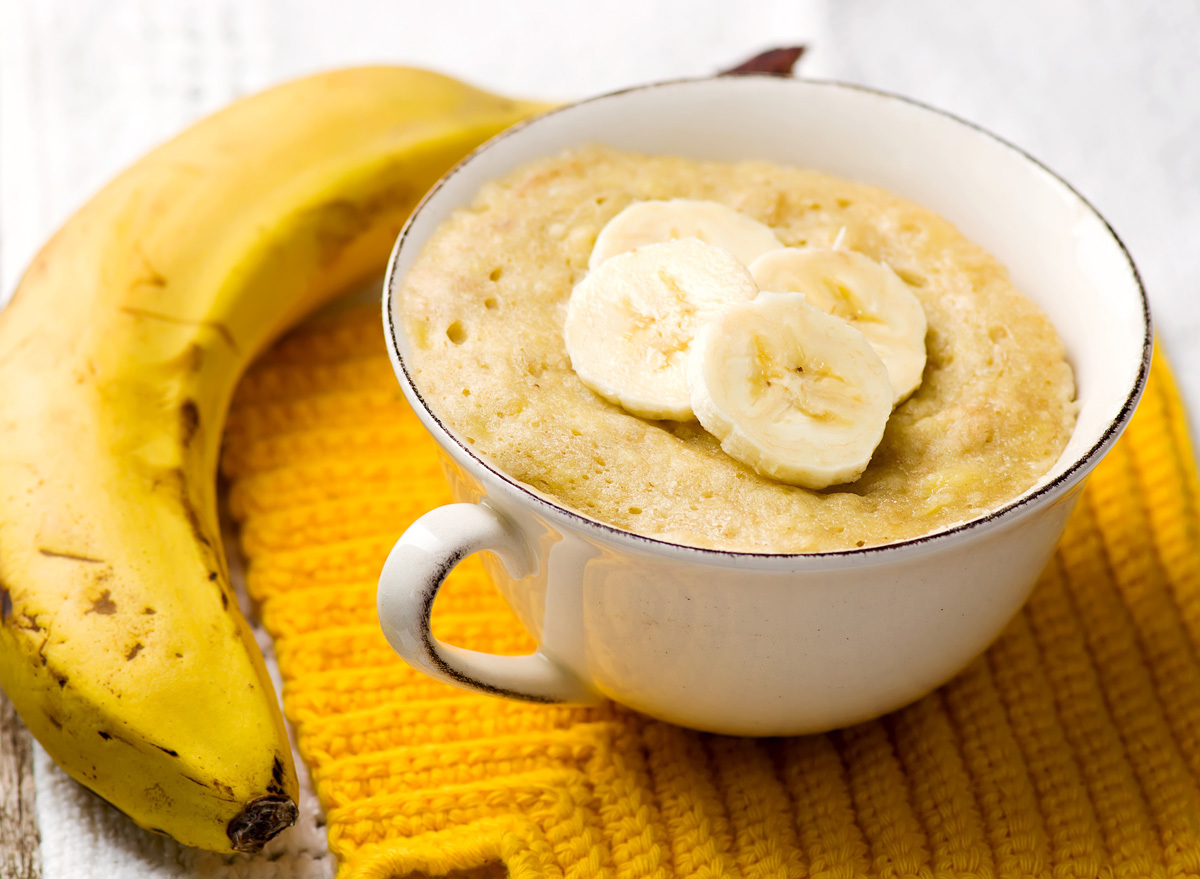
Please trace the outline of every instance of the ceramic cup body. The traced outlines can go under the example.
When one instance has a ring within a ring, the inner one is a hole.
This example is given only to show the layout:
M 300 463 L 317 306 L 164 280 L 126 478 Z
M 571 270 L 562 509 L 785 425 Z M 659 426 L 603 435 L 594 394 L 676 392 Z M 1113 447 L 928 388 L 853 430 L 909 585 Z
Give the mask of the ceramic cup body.
M 393 254 L 385 285 L 384 320 L 391 355 L 403 392 L 443 452 L 457 503 L 423 515 L 399 540 L 381 575 L 377 606 L 385 635 L 406 661 L 449 683 L 497 695 L 547 702 L 589 702 L 606 697 L 665 720 L 714 732 L 761 735 L 813 732 L 854 723 L 900 707 L 944 682 L 988 646 L 1023 603 L 1058 539 L 1087 475 L 1119 435 L 1138 400 L 1148 371 L 1151 339 L 1148 308 L 1135 269 L 1115 233 L 1081 197 L 1036 161 L 978 128 L 901 98 L 839 84 L 755 76 L 660 83 L 575 104 L 524 124 L 485 145 L 442 181 L 414 213 Z M 680 546 L 624 532 L 565 510 L 477 458 L 440 418 L 409 375 L 399 292 L 404 276 L 433 231 L 454 210 L 469 204 L 483 184 L 528 161 L 593 141 L 642 152 L 727 160 L 754 158 L 811 168 L 880 186 L 938 212 L 1007 265 L 1016 285 L 1047 313 L 1062 337 L 1076 377 L 1080 416 L 1070 442 L 1054 468 L 1023 496 L 982 518 L 914 540 L 851 551 L 796 555 L 734 553 Z M 429 631 L 429 613 L 443 578 L 460 559 L 475 551 L 540 649 L 528 657 L 499 657 L 442 644 Z

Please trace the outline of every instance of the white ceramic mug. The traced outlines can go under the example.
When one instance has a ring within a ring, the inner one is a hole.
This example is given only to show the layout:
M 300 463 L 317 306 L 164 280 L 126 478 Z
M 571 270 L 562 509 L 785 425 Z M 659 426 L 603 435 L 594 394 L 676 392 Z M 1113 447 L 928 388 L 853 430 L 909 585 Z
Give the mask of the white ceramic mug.
M 943 683 L 987 647 L 1021 606 L 1057 542 L 1087 476 L 1125 427 L 1145 384 L 1151 349 L 1150 313 L 1135 268 L 1116 234 L 1084 199 L 1034 159 L 977 127 L 906 99 L 841 84 L 754 76 L 682 81 L 645 86 L 574 104 L 526 123 L 490 141 L 441 181 L 416 210 L 395 248 L 384 288 L 384 323 L 394 367 L 408 401 L 443 451 L 457 503 L 427 512 L 402 535 L 383 568 L 378 593 L 379 620 L 391 644 L 410 664 L 443 681 L 473 690 L 533 701 L 586 703 L 607 697 L 661 719 L 720 733 L 766 735 L 814 732 L 851 724 L 900 707 Z M 754 554 L 689 547 L 628 533 L 557 506 L 475 455 L 427 403 L 409 373 L 398 289 L 425 242 L 454 209 L 468 205 L 482 185 L 523 163 L 589 141 L 649 153 L 727 160 L 754 158 L 807 167 L 882 187 L 940 213 L 1007 266 L 1016 285 L 1045 311 L 1059 331 L 1075 371 L 1080 407 L 1076 429 L 1056 466 L 1028 492 L 983 517 L 930 535 L 885 546 L 814 554 Z M 480 551 L 496 585 L 540 646 L 528 657 L 501 657 L 442 644 L 429 631 L 431 609 L 444 576 L 465 556 Z

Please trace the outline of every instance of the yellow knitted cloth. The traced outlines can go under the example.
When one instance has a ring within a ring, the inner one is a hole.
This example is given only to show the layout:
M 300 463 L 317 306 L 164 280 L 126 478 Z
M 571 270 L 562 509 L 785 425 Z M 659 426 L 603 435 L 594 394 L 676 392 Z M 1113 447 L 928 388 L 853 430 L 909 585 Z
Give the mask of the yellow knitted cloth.
M 1127 434 L 1095 473 L 1059 549 L 1026 608 L 989 652 L 938 692 L 889 717 L 826 735 L 775 740 L 742 740 L 688 732 L 611 706 L 593 709 L 538 707 L 473 695 L 426 679 L 399 661 L 377 629 L 373 599 L 377 574 L 395 538 L 421 512 L 450 500 L 430 441 L 399 395 L 374 308 L 342 315 L 286 338 L 244 377 L 231 414 L 223 463 L 249 566 L 248 583 L 275 643 L 285 683 L 284 702 L 327 814 L 328 835 L 344 877 L 386 877 L 416 871 L 437 874 L 502 862 L 515 878 L 1021 876 L 1172 876 L 1200 874 L 1200 494 L 1180 403 L 1165 361 L 1156 360 L 1148 390 Z M 493 652 L 523 653 L 533 646 L 472 559 L 456 570 L 435 609 L 435 631 L 446 641 Z

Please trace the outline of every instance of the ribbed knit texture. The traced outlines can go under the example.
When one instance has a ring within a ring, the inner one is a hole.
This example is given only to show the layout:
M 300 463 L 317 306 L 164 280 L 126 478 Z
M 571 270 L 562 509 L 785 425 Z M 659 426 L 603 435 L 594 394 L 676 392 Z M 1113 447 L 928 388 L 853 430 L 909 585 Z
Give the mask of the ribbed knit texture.
M 329 840 L 344 877 L 388 877 L 504 864 L 514 878 L 625 879 L 684 877 L 1200 876 L 1200 494 L 1180 402 L 1165 361 L 1156 359 L 1147 393 L 1126 435 L 1095 472 L 1057 553 L 1030 601 L 988 653 L 931 696 L 885 718 L 825 735 L 771 740 L 724 738 L 682 730 L 610 705 L 592 709 L 538 707 L 474 695 L 432 681 L 407 667 L 388 647 L 377 625 L 373 600 L 378 572 L 395 539 L 420 513 L 450 500 L 431 441 L 403 401 L 384 350 L 377 309 L 346 313 L 284 339 L 242 381 L 231 413 L 223 463 L 249 566 L 248 585 L 276 642 L 286 707 L 327 814 Z M 485 578 L 477 559 L 468 559 L 452 575 L 434 610 L 434 630 L 443 640 L 481 650 L 516 654 L 534 646 Z

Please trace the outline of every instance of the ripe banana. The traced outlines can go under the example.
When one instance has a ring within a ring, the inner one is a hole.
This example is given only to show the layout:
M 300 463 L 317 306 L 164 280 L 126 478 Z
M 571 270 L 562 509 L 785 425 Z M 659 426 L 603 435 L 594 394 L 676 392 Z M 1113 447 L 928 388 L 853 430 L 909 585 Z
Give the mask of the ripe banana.
M 864 336 L 845 322 L 809 304 L 802 293 L 766 293 L 727 309 L 700 328 L 689 356 L 688 377 L 693 409 L 702 426 L 720 440 L 723 451 L 769 478 L 813 489 L 854 481 L 862 474 L 882 436 L 892 408 L 893 393 L 884 364 Z
M 146 826 L 187 844 L 219 851 L 254 851 L 295 819 L 296 779 L 284 727 L 261 657 L 233 598 L 218 533 L 214 479 L 223 420 L 237 377 L 256 352 L 312 308 L 379 271 L 409 210 L 440 174 L 482 141 L 542 107 L 489 95 L 442 76 L 410 69 L 377 67 L 339 71 L 292 82 L 234 104 L 150 153 L 103 189 L 58 232 L 31 264 L 0 324 L 0 683 L 33 733 L 70 775 Z
M 599 233 L 589 260 L 589 269 L 594 270 L 603 262 L 611 257 L 648 244 L 689 237 L 697 238 L 705 243 L 728 250 L 739 262 L 747 266 L 762 254 L 784 247 L 771 228 L 720 203 L 710 201 L 682 199 L 635 202 L 614 216 Z
M 888 267 L 854 251 L 818 248 L 787 248 L 763 254 L 749 265 L 750 272 L 760 290 L 783 293 L 800 291 L 811 304 L 825 312 L 846 321 L 865 336 L 883 360 L 895 393 L 894 406 L 906 399 L 920 385 L 926 361 L 925 337 L 927 325 L 923 307 L 904 281 Z
M 686 380 L 687 356 L 698 328 L 725 307 L 752 298 L 758 291 L 746 268 L 727 251 L 691 237 L 649 244 L 604 260 L 575 286 L 569 299 L 563 337 L 574 370 L 583 383 L 605 399 L 640 417 L 684 421 L 694 420 Z

